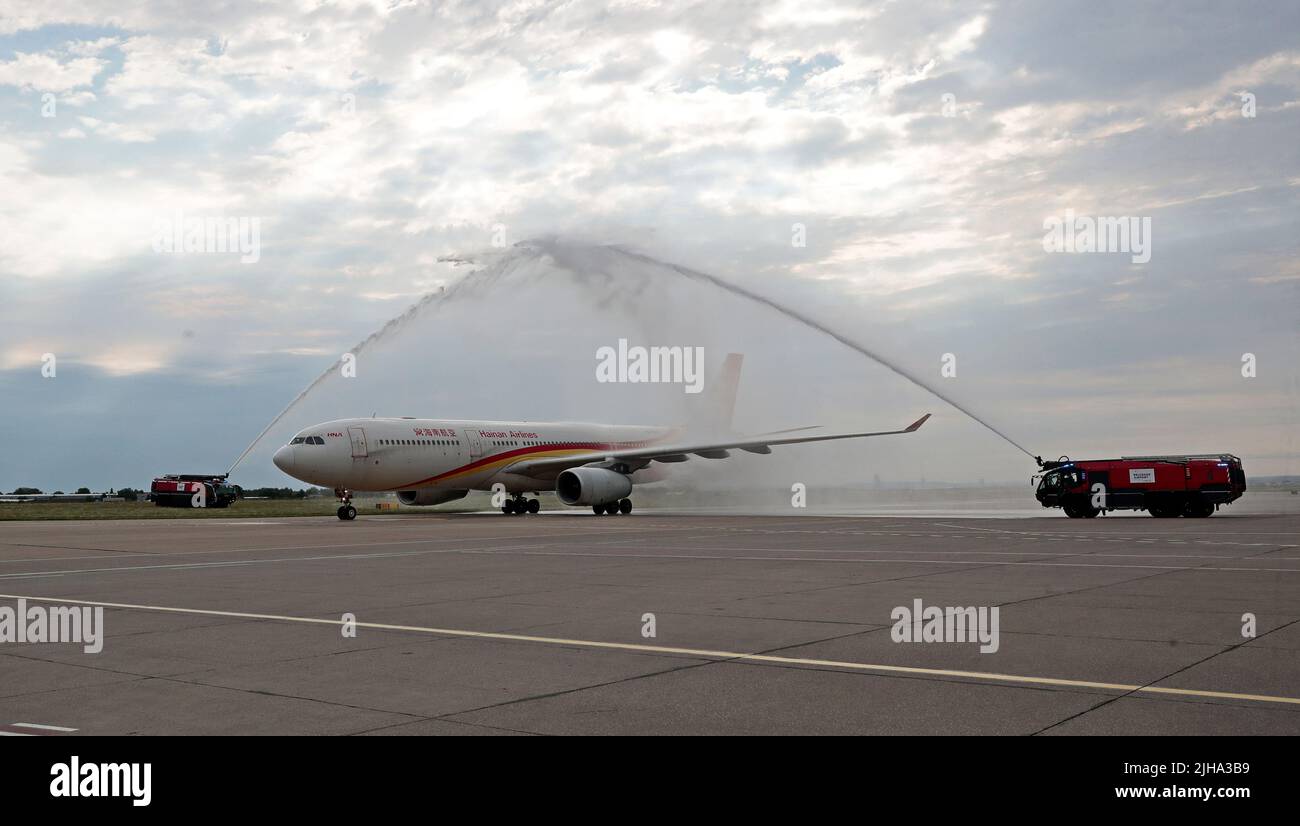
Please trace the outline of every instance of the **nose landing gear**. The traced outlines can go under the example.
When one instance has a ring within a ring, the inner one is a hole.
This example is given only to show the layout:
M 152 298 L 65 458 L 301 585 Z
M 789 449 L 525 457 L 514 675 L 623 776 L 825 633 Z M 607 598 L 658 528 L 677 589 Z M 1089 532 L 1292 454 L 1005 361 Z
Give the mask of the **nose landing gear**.
M 337 516 L 340 521 L 350 521 L 355 520 L 357 513 L 356 509 L 352 504 L 352 492 L 341 488 L 336 488 L 334 491 L 336 497 L 340 500 L 341 504 L 337 511 Z

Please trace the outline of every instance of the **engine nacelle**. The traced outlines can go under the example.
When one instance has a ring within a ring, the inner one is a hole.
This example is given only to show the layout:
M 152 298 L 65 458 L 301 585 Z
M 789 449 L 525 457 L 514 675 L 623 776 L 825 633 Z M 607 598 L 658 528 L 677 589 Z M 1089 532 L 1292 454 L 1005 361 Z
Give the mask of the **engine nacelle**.
M 556 479 L 556 494 L 565 505 L 602 505 L 617 501 L 629 495 L 632 490 L 632 482 L 628 476 L 609 469 L 589 467 L 578 467 L 563 471 Z
M 416 490 L 399 491 L 397 495 L 399 502 L 403 505 L 431 506 L 463 498 L 468 494 L 468 490 L 446 490 L 434 488 L 424 488 Z

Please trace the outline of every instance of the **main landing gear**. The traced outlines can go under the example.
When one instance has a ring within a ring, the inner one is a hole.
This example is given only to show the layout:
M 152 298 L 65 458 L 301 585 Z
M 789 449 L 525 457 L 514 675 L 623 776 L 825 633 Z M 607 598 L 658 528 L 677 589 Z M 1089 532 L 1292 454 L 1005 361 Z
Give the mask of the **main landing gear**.
M 593 512 L 597 515 L 610 515 L 629 514 L 632 510 L 632 504 L 630 499 L 625 498 L 615 502 L 604 504 L 593 505 Z
M 537 498 L 527 499 L 521 494 L 517 494 L 512 499 L 507 499 L 501 509 L 503 514 L 509 515 L 526 513 L 535 514 L 540 511 L 540 502 Z
M 350 521 L 355 520 L 357 513 L 356 509 L 352 504 L 352 492 L 341 488 L 336 488 L 334 492 L 336 497 L 340 500 L 341 504 L 337 511 L 337 516 L 340 521 Z

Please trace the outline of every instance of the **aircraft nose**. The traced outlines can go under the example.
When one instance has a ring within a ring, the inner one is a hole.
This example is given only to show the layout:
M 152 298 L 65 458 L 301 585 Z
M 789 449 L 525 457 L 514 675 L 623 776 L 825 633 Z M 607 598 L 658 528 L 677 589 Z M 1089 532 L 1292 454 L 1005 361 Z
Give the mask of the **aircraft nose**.
M 285 473 L 292 474 L 294 467 L 294 454 L 291 446 L 286 445 L 279 448 L 273 455 L 273 463 Z

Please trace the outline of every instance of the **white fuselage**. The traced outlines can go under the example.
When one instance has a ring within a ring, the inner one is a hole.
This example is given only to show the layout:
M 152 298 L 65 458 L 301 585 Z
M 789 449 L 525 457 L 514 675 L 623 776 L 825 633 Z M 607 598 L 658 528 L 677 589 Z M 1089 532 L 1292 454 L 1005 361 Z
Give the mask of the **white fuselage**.
M 324 487 L 351 491 L 464 490 L 490 490 L 498 483 L 511 493 L 554 490 L 555 479 L 536 479 L 505 472 L 509 466 L 528 459 L 552 457 L 651 446 L 675 432 L 665 427 L 576 423 L 499 422 L 402 418 L 339 419 L 304 429 L 291 442 L 276 451 L 273 461 L 281 470 L 299 480 Z M 633 478 L 637 481 L 648 481 L 652 478 Z

